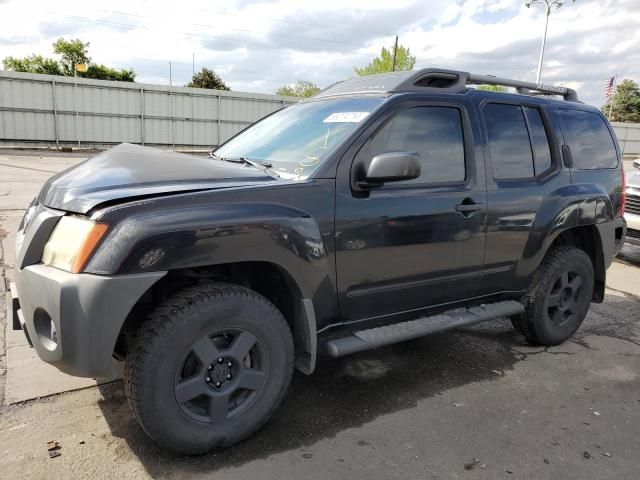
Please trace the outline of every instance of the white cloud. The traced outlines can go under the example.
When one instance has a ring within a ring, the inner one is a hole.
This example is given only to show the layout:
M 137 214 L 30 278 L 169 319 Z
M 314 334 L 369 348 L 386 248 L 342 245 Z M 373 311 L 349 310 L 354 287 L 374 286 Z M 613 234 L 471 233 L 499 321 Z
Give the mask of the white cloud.
M 280 85 L 305 78 L 323 86 L 353 75 L 353 67 L 366 64 L 384 46 L 390 46 L 396 33 L 418 58 L 417 66 L 441 66 L 522 79 L 534 79 L 544 21 L 543 8 L 539 5 L 526 9 L 522 0 L 434 0 L 427 2 L 416 0 L 370 0 L 365 4 L 355 0 L 326 0 L 322 2 L 302 2 L 295 0 L 215 2 L 200 0 L 179 3 L 136 0 L 115 0 L 99 4 L 79 0 L 35 1 L 7 0 L 0 4 L 0 58 L 38 53 L 51 55 L 51 44 L 57 37 L 78 38 L 91 42 L 90 53 L 95 61 L 121 68 L 133 67 L 138 73 L 138 82 L 169 83 L 168 61 L 172 61 L 174 84 L 185 84 L 191 76 L 193 52 L 197 69 L 203 66 L 213 67 L 234 90 L 272 92 Z M 543 80 L 578 87 L 581 98 L 598 106 L 604 101 L 603 82 L 610 75 L 640 80 L 640 2 L 636 0 L 579 0 L 575 3 L 568 2 L 551 15 Z

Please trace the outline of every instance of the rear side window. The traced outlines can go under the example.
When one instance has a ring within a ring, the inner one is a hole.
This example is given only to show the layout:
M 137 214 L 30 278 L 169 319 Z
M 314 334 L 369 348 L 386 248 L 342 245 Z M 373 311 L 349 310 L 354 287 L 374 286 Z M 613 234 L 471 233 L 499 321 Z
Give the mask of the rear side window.
M 414 151 L 420 155 L 421 171 L 420 177 L 410 181 L 393 183 L 396 185 L 404 185 L 442 183 L 457 183 L 465 180 L 465 156 L 461 114 L 457 108 L 424 106 L 406 109 L 394 115 L 381 129 L 377 131 L 358 154 L 361 158 L 365 156 L 370 158 L 383 153 L 403 151 Z
M 581 169 L 598 169 L 615 168 L 618 164 L 617 155 L 613 139 L 602 117 L 595 113 L 576 110 L 564 110 L 558 110 L 563 119 L 568 136 L 567 140 L 570 147 L 573 161 L 576 168 Z
M 499 180 L 529 178 L 534 177 L 534 168 L 532 151 L 527 126 L 521 106 L 503 104 L 487 104 L 483 110 L 487 131 L 494 179 Z

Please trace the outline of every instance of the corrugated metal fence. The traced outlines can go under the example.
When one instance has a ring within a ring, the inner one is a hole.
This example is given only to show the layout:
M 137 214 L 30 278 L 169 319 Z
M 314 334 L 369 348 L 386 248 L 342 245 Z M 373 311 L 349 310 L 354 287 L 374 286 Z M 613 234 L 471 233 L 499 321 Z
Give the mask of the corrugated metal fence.
M 271 95 L 130 83 L 0 71 L 0 145 L 39 146 L 103 147 L 123 142 L 170 147 L 204 149 L 220 144 L 248 125 L 268 114 L 296 101 L 290 98 Z
M 640 124 L 636 123 L 631 123 L 611 122 L 624 155 L 640 155 Z
M 223 91 L 96 80 L 0 71 L 0 145 L 25 146 L 39 146 L 104 147 L 123 142 L 162 146 L 171 148 L 206 149 L 220 144 L 248 125 L 272 112 L 296 101 L 288 97 Z M 625 155 L 640 155 L 640 124 L 614 122 L 613 126 Z

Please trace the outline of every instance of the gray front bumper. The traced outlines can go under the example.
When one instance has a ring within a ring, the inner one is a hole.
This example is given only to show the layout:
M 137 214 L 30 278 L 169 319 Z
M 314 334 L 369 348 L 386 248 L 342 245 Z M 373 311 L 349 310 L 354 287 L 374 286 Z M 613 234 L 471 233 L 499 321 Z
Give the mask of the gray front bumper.
M 160 272 L 115 276 L 102 276 L 87 274 L 73 274 L 37 263 L 16 271 L 16 283 L 12 286 L 13 320 L 14 328 L 21 326 L 41 359 L 72 375 L 92 378 L 110 376 L 113 350 L 121 328 L 130 311 L 143 294 L 167 272 Z

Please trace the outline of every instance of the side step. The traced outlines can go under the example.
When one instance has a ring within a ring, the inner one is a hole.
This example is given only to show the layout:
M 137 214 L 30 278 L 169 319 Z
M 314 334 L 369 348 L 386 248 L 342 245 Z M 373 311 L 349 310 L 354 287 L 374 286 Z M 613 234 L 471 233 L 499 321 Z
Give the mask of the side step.
M 429 334 L 485 321 L 518 314 L 524 312 L 524 306 L 516 301 L 502 301 L 466 309 L 456 309 L 437 315 L 425 317 L 414 320 L 355 332 L 349 336 L 328 341 L 325 345 L 325 352 L 332 357 L 337 357 L 421 337 Z

